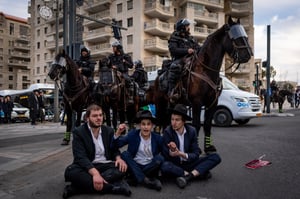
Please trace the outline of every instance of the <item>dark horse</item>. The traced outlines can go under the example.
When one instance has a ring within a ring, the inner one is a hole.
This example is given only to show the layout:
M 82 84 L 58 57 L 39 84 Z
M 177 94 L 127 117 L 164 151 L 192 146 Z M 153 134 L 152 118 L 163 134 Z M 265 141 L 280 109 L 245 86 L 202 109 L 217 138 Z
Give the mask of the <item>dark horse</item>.
M 66 131 L 63 140 L 62 145 L 68 145 L 70 141 L 71 132 L 73 124 L 73 112 L 76 112 L 76 119 L 75 126 L 79 126 L 81 122 L 81 117 L 83 109 L 88 105 L 91 99 L 89 92 L 89 84 L 87 78 L 80 74 L 77 64 L 66 54 L 63 49 L 56 57 L 48 74 L 51 79 L 55 81 L 61 88 L 60 84 L 57 83 L 64 74 L 66 74 L 66 81 L 64 87 L 59 89 L 64 92 L 62 92 L 65 107 L 64 105 L 64 110 L 67 116 Z
M 103 59 L 99 61 L 99 80 L 98 82 L 96 91 L 94 95 L 95 101 L 101 105 L 105 114 L 105 119 L 107 126 L 111 126 L 115 129 L 117 128 L 118 112 L 118 104 L 121 98 L 121 94 L 122 80 L 121 74 L 117 71 L 109 67 L 108 64 L 109 60 L 107 58 L 103 58 Z M 111 115 L 111 111 L 112 113 L 112 118 Z
M 247 36 L 245 31 L 238 19 L 235 23 L 230 16 L 227 21 L 229 22 L 207 37 L 200 51 L 194 54 L 191 58 L 192 60 L 185 65 L 182 74 L 181 81 L 178 82 L 177 86 L 181 84 L 187 94 L 182 96 L 176 103 L 182 103 L 186 101 L 186 105 L 191 105 L 192 109 L 192 115 L 193 119 L 192 123 L 199 133 L 201 125 L 200 121 L 201 107 L 204 106 L 206 107 L 205 113 L 204 130 L 205 135 L 204 150 L 207 153 L 216 151 L 216 149 L 211 142 L 211 130 L 213 114 L 215 112 L 221 90 L 221 81 L 219 74 L 223 59 L 226 52 L 233 60 L 233 65 L 248 62 L 252 55 L 252 50 L 249 45 Z M 155 81 L 155 93 L 154 102 L 156 106 L 157 120 L 164 126 L 170 123 L 170 119 L 167 115 L 167 107 L 172 108 L 169 102 L 168 95 L 159 89 L 159 77 L 157 77 Z
M 279 92 L 274 92 L 273 95 L 270 96 L 270 103 L 273 103 L 273 107 L 275 102 L 276 103 L 278 103 L 278 111 L 279 113 L 283 113 L 283 104 L 286 98 L 288 99 L 293 97 L 293 93 L 291 91 L 284 89 L 282 90 L 277 91 Z M 264 105 L 263 112 L 265 112 L 265 110 L 267 103 L 266 96 L 267 92 L 265 92 L 264 95 Z
M 109 61 L 106 57 L 99 61 L 99 80 L 96 91 L 94 94 L 94 98 L 95 102 L 101 105 L 105 114 L 105 120 L 107 125 L 111 126 L 116 129 L 117 127 L 118 117 L 121 123 L 125 123 L 126 117 L 130 128 L 132 128 L 134 123 L 133 119 L 135 118 L 135 113 L 137 112 L 139 103 L 139 99 L 137 95 L 133 96 L 134 103 L 128 105 L 127 94 L 125 90 L 125 80 L 120 72 L 114 69 L 109 66 Z M 112 117 L 110 116 L 112 112 Z

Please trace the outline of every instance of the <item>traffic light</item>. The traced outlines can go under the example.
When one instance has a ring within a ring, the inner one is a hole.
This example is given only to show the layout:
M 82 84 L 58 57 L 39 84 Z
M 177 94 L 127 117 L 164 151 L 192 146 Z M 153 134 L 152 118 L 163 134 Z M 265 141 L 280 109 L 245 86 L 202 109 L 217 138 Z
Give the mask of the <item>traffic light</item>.
M 256 81 L 253 81 L 253 86 L 256 87 Z
M 267 67 L 267 61 L 263 61 L 262 63 L 262 67 L 265 68 Z

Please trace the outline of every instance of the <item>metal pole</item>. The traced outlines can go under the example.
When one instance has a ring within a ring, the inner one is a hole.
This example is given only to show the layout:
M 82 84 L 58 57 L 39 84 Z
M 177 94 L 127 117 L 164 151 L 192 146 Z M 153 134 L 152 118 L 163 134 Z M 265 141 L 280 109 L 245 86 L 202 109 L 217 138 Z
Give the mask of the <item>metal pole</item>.
M 55 84 L 54 97 L 54 122 L 59 122 L 59 89 L 57 85 L 58 84 Z M 59 5 L 59 0 L 56 0 L 56 27 L 55 25 L 56 31 L 55 36 L 56 54 L 60 53 L 59 52 L 59 9 L 58 11 Z
M 255 66 L 256 64 L 256 68 L 255 83 L 255 87 L 256 95 L 259 95 L 259 77 L 258 79 L 259 76 L 258 65 L 256 62 Z
M 271 93 L 270 82 L 270 32 L 271 28 L 269 24 L 267 27 L 267 62 L 266 69 L 267 85 L 267 93 L 266 97 L 267 107 L 267 113 L 270 113 L 270 97 Z

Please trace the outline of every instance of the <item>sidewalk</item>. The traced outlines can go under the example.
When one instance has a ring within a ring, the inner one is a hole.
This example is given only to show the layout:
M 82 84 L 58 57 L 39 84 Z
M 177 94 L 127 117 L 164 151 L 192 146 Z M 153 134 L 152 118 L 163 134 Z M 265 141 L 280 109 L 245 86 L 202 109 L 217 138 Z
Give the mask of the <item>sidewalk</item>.
M 61 152 L 66 150 L 70 150 L 71 145 L 67 146 L 61 146 L 60 144 L 66 127 L 59 124 L 61 123 L 46 122 L 42 124 L 38 123 L 37 125 L 33 126 L 28 123 L 24 123 L 2 124 L 0 126 L 0 175 L 3 175 L 11 171 L 21 168 L 25 166 Z

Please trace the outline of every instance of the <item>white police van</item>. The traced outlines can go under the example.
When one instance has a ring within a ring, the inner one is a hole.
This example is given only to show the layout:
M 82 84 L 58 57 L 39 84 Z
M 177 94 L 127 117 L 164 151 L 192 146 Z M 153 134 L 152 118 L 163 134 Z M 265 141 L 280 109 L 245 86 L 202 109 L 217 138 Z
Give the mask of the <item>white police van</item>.
M 227 78 L 224 75 L 220 74 L 221 79 L 222 77 L 223 89 L 221 94 L 219 97 L 218 102 L 217 109 L 213 117 L 213 121 L 216 126 L 221 126 L 223 127 L 232 125 L 232 120 L 241 125 L 248 123 L 250 119 L 262 116 L 261 106 L 261 102 L 260 97 L 252 93 L 240 90 L 240 89 Z M 148 72 L 148 79 L 150 83 L 155 80 L 157 75 L 157 71 Z M 203 123 L 204 117 L 204 111 L 201 111 L 201 120 Z
M 249 122 L 253 118 L 262 116 L 261 106 L 261 102 L 260 97 L 252 93 L 240 90 L 239 88 L 223 75 L 220 75 L 222 79 L 223 89 L 221 95 L 219 96 L 217 108 L 213 118 L 215 125 L 220 126 L 230 126 L 233 121 L 241 125 Z

